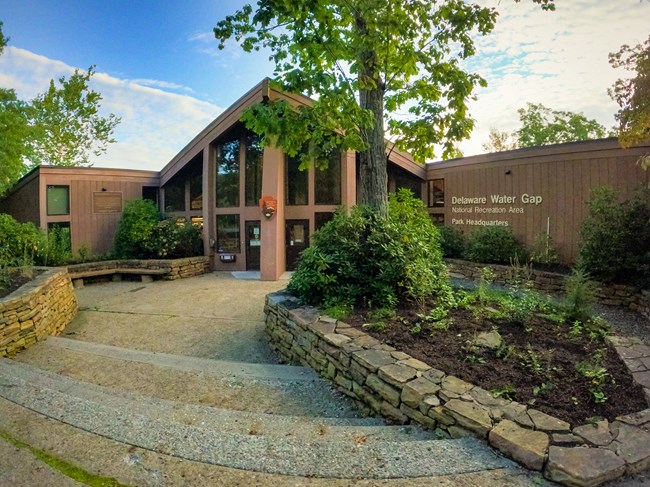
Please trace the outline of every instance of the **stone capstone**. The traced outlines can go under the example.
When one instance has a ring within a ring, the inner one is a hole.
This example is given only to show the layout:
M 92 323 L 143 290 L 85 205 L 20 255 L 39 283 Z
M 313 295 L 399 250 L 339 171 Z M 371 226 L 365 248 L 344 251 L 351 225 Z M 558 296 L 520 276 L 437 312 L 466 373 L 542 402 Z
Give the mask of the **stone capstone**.
M 458 424 L 476 433 L 481 437 L 485 437 L 492 427 L 492 421 L 487 410 L 479 405 L 474 403 L 467 402 L 456 399 L 452 399 L 443 406 L 444 410 L 455 419 Z
M 535 470 L 542 470 L 545 458 L 549 445 L 549 438 L 547 434 L 539 431 L 535 431 L 523 428 L 509 420 L 503 420 L 494 428 L 489 433 L 489 440 L 490 444 L 508 456 L 521 463 L 528 468 Z
M 608 445 L 612 442 L 613 438 L 609 428 L 609 422 L 606 420 L 596 422 L 595 424 L 588 424 L 577 427 L 573 429 L 573 433 L 584 439 L 588 443 L 594 446 L 604 446 Z
M 390 384 L 401 389 L 406 382 L 416 377 L 417 371 L 410 367 L 398 364 L 390 364 L 381 367 L 378 371 L 378 376 L 385 381 Z
M 351 338 L 341 334 L 334 333 L 328 334 L 323 335 L 323 340 L 332 345 L 336 347 L 340 347 L 344 344 L 351 341 Z
M 473 385 L 454 376 L 447 376 L 442 379 L 441 384 L 442 389 L 451 393 L 459 395 L 459 396 L 466 393 L 473 388 Z
M 426 398 L 436 393 L 440 390 L 440 386 L 432 382 L 428 379 L 424 377 L 420 377 L 410 381 L 404 385 L 402 390 L 401 399 L 404 403 L 410 407 L 415 408 Z M 436 399 L 437 404 L 430 404 L 430 406 L 441 404 L 437 398 Z
M 626 462 L 628 473 L 635 473 L 650 468 L 650 433 L 636 427 L 615 421 L 611 426 L 611 430 L 614 436 L 616 436 L 615 440 L 611 445 L 615 450 L 616 454 Z
M 585 487 L 591 487 L 620 477 L 625 471 L 625 462 L 613 452 L 605 449 L 580 447 L 574 448 L 565 448 L 552 445 L 549 449 L 549 457 L 544 472 L 545 477 L 553 481 L 572 486 Z
M 535 429 L 551 432 L 571 432 L 570 424 L 535 409 L 528 409 L 527 413 L 534 425 Z
M 393 358 L 389 352 L 369 349 L 370 350 L 361 350 L 353 353 L 353 358 L 360 364 L 371 372 L 377 372 L 379 368 L 383 367 L 383 366 L 396 363 L 398 361 Z

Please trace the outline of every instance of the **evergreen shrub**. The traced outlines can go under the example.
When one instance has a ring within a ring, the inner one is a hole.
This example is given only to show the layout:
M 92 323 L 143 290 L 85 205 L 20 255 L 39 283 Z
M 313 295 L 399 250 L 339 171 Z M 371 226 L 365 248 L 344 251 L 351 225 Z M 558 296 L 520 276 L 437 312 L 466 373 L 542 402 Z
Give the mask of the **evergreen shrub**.
M 462 258 L 464 254 L 466 242 L 464 233 L 459 229 L 455 227 L 444 225 L 438 227 L 440 235 L 441 249 L 444 257 L 449 258 Z
M 594 278 L 604 283 L 613 282 L 629 283 L 645 287 L 650 286 L 650 190 L 638 190 L 630 200 L 619 204 L 618 194 L 610 187 L 600 187 L 593 190 L 588 201 L 589 216 L 582 223 L 580 233 L 579 256 L 580 265 Z
M 427 214 L 422 201 L 407 190 L 401 190 L 396 194 L 390 195 L 388 217 L 383 217 L 370 208 L 359 206 L 353 208 L 349 214 L 343 210 L 337 211 L 333 219 L 314 233 L 311 245 L 303 252 L 288 287 L 289 291 L 306 303 L 322 307 L 358 305 L 379 308 L 394 307 L 402 299 L 423 303 L 426 297 L 448 289 L 446 269 L 442 261 L 439 233 Z
M 508 264 L 514 261 L 526 261 L 526 253 L 524 248 L 518 241 L 512 231 L 509 227 L 480 227 L 468 235 L 465 257 L 471 261 L 483 263 L 487 263 Z

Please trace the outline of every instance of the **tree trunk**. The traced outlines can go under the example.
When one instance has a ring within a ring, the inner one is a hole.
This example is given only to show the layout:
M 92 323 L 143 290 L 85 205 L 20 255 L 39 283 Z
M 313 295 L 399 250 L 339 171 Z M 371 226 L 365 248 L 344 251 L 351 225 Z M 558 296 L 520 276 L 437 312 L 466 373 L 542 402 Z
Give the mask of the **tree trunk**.
M 361 135 L 368 146 L 367 150 L 359 153 L 360 159 L 360 168 L 359 172 L 360 184 L 360 194 L 359 203 L 376 208 L 380 214 L 386 216 L 388 209 L 388 187 L 383 118 L 384 98 L 385 87 L 377 66 L 377 54 L 373 51 L 362 51 L 359 56 L 360 66 L 359 78 L 362 86 L 359 90 L 359 100 L 361 108 L 371 111 L 375 117 L 371 127 L 362 128 Z M 356 19 L 356 26 L 362 36 L 368 34 L 366 23 L 359 15 Z

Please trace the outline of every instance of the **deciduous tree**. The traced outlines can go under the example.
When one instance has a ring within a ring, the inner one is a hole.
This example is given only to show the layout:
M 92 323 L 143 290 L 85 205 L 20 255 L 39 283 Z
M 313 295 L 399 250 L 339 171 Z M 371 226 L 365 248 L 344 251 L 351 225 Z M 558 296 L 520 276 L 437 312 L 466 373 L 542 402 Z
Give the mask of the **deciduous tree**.
M 85 73 L 77 70 L 68 79 L 60 76 L 58 88 L 53 79 L 51 80 L 48 90 L 34 99 L 31 104 L 30 117 L 33 133 L 30 138 L 32 167 L 42 164 L 64 166 L 90 166 L 90 155 L 98 156 L 106 152 L 108 144 L 116 142 L 112 136 L 115 127 L 121 120 L 114 114 L 104 117 L 98 115 L 102 98 L 101 94 L 89 88 L 88 84 L 95 71 L 92 66 Z
M 482 144 L 482 148 L 487 152 L 498 152 L 516 149 L 519 147 L 516 135 L 505 131 L 500 131 L 497 129 L 492 128 L 489 133 L 489 137 L 487 141 Z
M 0 88 L 0 196 L 2 196 L 24 172 L 23 158 L 27 150 L 26 139 L 29 132 L 25 110 L 25 103 L 18 101 L 15 90 Z M 0 55 L 9 41 L 2 32 L 2 22 L 0 22 Z
M 519 147 L 530 147 L 600 138 L 607 136 L 606 128 L 593 119 L 588 119 L 581 113 L 553 110 L 541 104 L 528 103 L 526 108 L 522 108 L 518 110 L 520 120 L 523 125 L 516 132 Z
M 262 143 L 278 145 L 291 155 L 298 153 L 308 142 L 309 152 L 302 160 L 305 166 L 311 158 L 321 165 L 333 148 L 358 150 L 360 161 L 360 202 L 371 205 L 386 215 L 387 199 L 385 129 L 394 137 L 398 148 L 408 150 L 420 161 L 434 157 L 434 144 L 442 144 L 442 157 L 458 156 L 456 143 L 466 137 L 474 126 L 467 105 L 476 86 L 484 86 L 485 82 L 478 74 L 465 72 L 458 62 L 475 54 L 474 33 L 487 34 L 493 29 L 497 15 L 495 10 L 462 0 L 331 0 L 326 2 L 310 0 L 259 0 L 255 9 L 248 5 L 218 23 L 214 31 L 222 49 L 228 39 L 234 38 L 245 51 L 270 49 L 276 77 L 283 89 L 315 97 L 313 105 L 296 109 L 281 101 L 254 106 L 244 117 L 248 127 L 265 137 Z M 553 0 L 533 0 L 547 10 L 554 10 Z
M 622 68 L 637 73 L 633 78 L 618 80 L 609 91 L 610 96 L 619 104 L 620 109 L 615 118 L 619 123 L 618 132 L 620 145 L 626 148 L 636 144 L 650 140 L 650 37 L 644 43 L 631 47 L 624 44 L 618 52 L 610 54 L 609 61 L 614 68 Z M 640 158 L 639 162 L 646 170 L 650 165 L 650 154 L 646 154 Z

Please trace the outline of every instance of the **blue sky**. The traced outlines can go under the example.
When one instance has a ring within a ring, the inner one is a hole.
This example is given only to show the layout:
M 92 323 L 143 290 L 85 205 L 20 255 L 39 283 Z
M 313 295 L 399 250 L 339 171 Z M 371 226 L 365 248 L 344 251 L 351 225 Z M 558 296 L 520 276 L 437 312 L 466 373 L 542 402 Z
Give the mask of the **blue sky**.
M 88 0 L 1 0 L 0 15 L 4 33 L 11 38 L 9 46 L 0 58 L 0 86 L 14 88 L 22 98 L 30 98 L 45 90 L 50 79 L 69 74 L 75 69 L 96 65 L 93 87 L 104 95 L 103 109 L 123 117 L 116 133 L 117 143 L 111 146 L 108 153 L 95 160 L 95 166 L 160 169 L 211 120 L 264 77 L 272 75 L 272 67 L 264 54 L 246 54 L 233 42 L 220 52 L 211 32 L 217 21 L 244 4 L 236 0 L 160 1 Z M 478 123 L 471 138 L 460 146 L 467 155 L 479 153 L 490 129 L 512 130 L 518 126 L 517 109 L 529 102 L 542 103 L 555 109 L 581 112 L 609 127 L 613 126 L 616 106 L 607 95 L 607 87 L 626 73 L 613 70 L 607 63 L 607 53 L 617 50 L 621 44 L 643 42 L 650 32 L 650 2 L 637 0 L 557 0 L 557 12 L 543 13 L 528 0 L 516 4 L 511 0 L 478 0 L 481 4 L 497 7 L 501 14 L 493 34 L 478 39 L 478 54 L 467 66 L 487 78 L 489 87 L 478 92 L 478 100 L 471 104 L 471 113 Z

